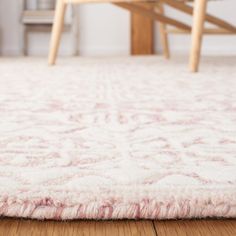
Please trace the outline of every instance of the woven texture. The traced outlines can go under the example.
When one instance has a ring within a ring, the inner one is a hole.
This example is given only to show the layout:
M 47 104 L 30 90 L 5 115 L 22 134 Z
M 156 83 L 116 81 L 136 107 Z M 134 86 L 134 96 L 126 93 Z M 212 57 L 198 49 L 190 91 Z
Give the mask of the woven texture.
M 45 61 L 37 59 L 0 60 L 0 133 L 0 216 L 27 217 L 41 219 L 87 219 L 152 218 L 158 219 L 208 217 L 236 217 L 236 80 L 235 59 L 203 60 L 200 74 L 190 74 L 186 68 L 186 60 L 173 60 L 169 62 L 157 57 L 144 58 L 91 59 L 82 58 L 73 60 L 69 59 L 52 68 L 48 68 Z

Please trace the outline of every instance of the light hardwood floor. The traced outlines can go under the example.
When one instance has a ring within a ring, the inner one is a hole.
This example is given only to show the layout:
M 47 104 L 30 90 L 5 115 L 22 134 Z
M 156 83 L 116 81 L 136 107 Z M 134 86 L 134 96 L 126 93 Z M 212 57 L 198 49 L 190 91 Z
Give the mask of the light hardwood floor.
M 2 218 L 0 221 L 0 236 L 132 236 L 198 236 L 236 236 L 236 220 L 190 220 L 168 221 L 95 221 L 72 221 L 66 222 L 44 221 L 29 220 L 7 219 Z

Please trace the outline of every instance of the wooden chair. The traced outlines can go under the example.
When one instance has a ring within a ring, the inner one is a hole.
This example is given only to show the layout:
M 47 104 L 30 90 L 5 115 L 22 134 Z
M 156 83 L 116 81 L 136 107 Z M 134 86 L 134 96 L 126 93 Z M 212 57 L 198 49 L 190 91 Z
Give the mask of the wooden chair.
M 190 56 L 189 67 L 192 72 L 198 72 L 201 51 L 202 38 L 204 34 L 224 34 L 222 35 L 229 34 L 236 34 L 236 27 L 229 23 L 219 18 L 209 14 L 207 14 L 207 6 L 208 0 L 194 0 L 193 7 L 186 4 L 192 0 L 160 0 L 162 3 L 181 11 L 185 13 L 193 16 L 192 30 L 184 30 L 179 28 L 175 28 L 167 29 L 166 33 L 192 33 L 192 38 Z M 204 28 L 204 23 L 206 22 L 210 23 L 216 26 L 216 28 Z
M 75 4 L 90 3 L 103 2 L 107 2 L 112 3 L 118 6 L 133 12 L 141 14 L 152 19 L 153 20 L 157 20 L 161 19 L 159 22 L 159 26 L 161 38 L 161 42 L 163 46 L 164 50 L 164 54 L 166 58 L 169 58 L 169 50 L 167 34 L 166 30 L 166 25 L 165 20 L 171 24 L 175 26 L 184 26 L 184 24 L 174 21 L 170 18 L 164 16 L 164 11 L 163 4 L 160 2 L 157 3 L 152 0 L 144 1 L 146 0 L 129 0 L 129 2 L 122 0 L 57 0 L 56 10 L 53 27 L 51 41 L 50 50 L 48 60 L 49 65 L 54 65 L 56 61 L 62 31 L 64 23 L 64 18 L 67 5 L 71 3 Z M 152 9 L 150 11 L 150 4 Z M 136 2 L 136 5 L 132 4 Z
M 131 0 L 127 1 L 117 0 L 57 0 L 56 12 L 52 34 L 51 44 L 49 56 L 49 64 L 51 65 L 55 64 L 58 49 L 60 41 L 60 37 L 62 29 L 66 7 L 70 3 L 77 4 L 99 2 L 109 2 L 135 13 L 138 13 L 157 21 L 161 22 L 160 29 L 165 56 L 169 59 L 169 51 L 167 37 L 167 33 L 171 32 L 174 33 L 192 33 L 192 42 L 190 56 L 190 70 L 194 72 L 198 71 L 200 57 L 201 51 L 202 37 L 204 33 L 211 34 L 236 34 L 236 27 L 225 21 L 216 17 L 206 13 L 207 5 L 208 0 L 194 0 L 193 8 L 185 3 L 189 0 L 146 0 L 148 1 L 140 0 Z M 193 24 L 190 26 L 182 22 L 165 15 L 163 11 L 163 4 L 166 4 L 189 15 L 193 15 Z M 211 29 L 204 29 L 204 22 L 206 21 L 217 26 L 217 28 Z M 175 28 L 170 29 L 166 29 L 166 25 L 170 25 Z M 147 4 L 152 4 L 154 8 L 147 7 Z

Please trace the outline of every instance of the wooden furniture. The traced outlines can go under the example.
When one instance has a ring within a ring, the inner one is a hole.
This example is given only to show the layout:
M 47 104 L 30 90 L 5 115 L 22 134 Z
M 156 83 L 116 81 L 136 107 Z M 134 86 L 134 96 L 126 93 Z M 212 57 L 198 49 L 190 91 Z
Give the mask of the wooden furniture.
M 154 54 L 154 21 L 151 19 L 147 17 L 137 13 L 132 13 L 131 11 L 131 54 L 134 55 L 147 55 Z M 169 59 L 169 51 L 167 33 L 165 30 L 167 26 L 163 23 L 159 22 L 159 30 L 164 56 Z M 149 4 L 149 2 L 145 3 L 141 3 L 149 9 L 153 11 L 160 12 L 158 13 L 164 14 L 164 8 L 162 3 L 160 1 L 159 3 L 155 5 L 153 4 Z
M 186 14 L 194 16 L 193 17 L 192 30 L 188 29 L 184 30 L 177 27 L 171 28 L 166 29 L 166 33 L 173 33 L 177 34 L 190 33 L 192 34 L 191 48 L 190 53 L 189 67 L 192 72 L 198 72 L 201 52 L 202 39 L 204 34 L 208 34 L 212 35 L 219 34 L 223 35 L 228 34 L 236 34 L 236 26 L 233 25 L 219 18 L 209 14 L 207 14 L 207 6 L 208 0 L 194 0 L 193 7 L 187 4 L 191 0 L 183 0 L 179 1 L 175 0 L 160 0 L 162 3 L 174 8 Z M 206 22 L 213 24 L 216 28 L 205 28 L 203 24 Z
M 138 55 L 143 54 L 147 55 L 150 54 L 154 54 L 154 21 L 146 17 L 136 13 L 131 13 L 131 54 L 134 55 Z M 148 5 L 147 6 L 147 7 L 152 8 L 152 6 Z
M 147 18 L 147 15 L 142 16 L 137 11 L 132 11 L 131 20 L 131 26 L 132 24 L 131 33 L 131 52 L 133 55 L 142 54 L 153 54 L 154 51 L 153 46 L 153 21 L 156 17 Z M 49 64 L 52 65 L 55 63 L 58 50 L 60 41 L 61 33 L 62 29 L 64 25 L 63 20 L 68 3 L 82 3 L 88 1 L 68 0 L 57 0 L 57 9 L 54 24 L 52 35 L 50 50 L 49 57 Z M 143 5 L 139 7 L 141 8 L 143 7 L 153 11 L 157 6 L 147 4 L 142 2 Z M 110 0 L 90 0 L 87 2 L 110 2 Z M 115 4 L 118 0 L 111 0 Z M 139 0 L 133 0 L 138 2 Z M 123 7 L 122 5 L 119 6 Z
M 56 62 L 57 53 L 60 41 L 60 37 L 63 25 L 64 16 L 66 8 L 69 3 L 77 4 L 82 3 L 105 2 L 109 2 L 128 10 L 135 14 L 139 14 L 152 20 L 156 20 L 161 22 L 160 29 L 162 42 L 166 58 L 169 58 L 169 50 L 167 37 L 167 33 L 192 33 L 192 39 L 190 57 L 190 70 L 194 72 L 198 71 L 199 61 L 201 51 L 202 37 L 204 33 L 217 34 L 236 34 L 236 27 L 216 17 L 206 13 L 207 5 L 207 0 L 194 0 L 194 6 L 192 7 L 186 4 L 187 0 L 158 0 L 154 1 L 150 0 L 145 1 L 137 0 L 132 0 L 124 2 L 121 0 L 57 0 L 56 14 L 52 34 L 50 51 L 49 56 L 49 64 L 52 65 Z M 192 26 L 186 24 L 182 22 L 165 15 L 163 9 L 163 4 L 166 4 L 189 15 L 193 15 L 193 22 Z M 204 22 L 206 21 L 215 25 L 219 28 L 209 29 L 204 29 Z M 170 25 L 175 28 L 170 29 L 166 29 L 166 25 Z
M 49 31 L 50 32 L 52 27 L 54 18 L 55 10 L 53 9 L 43 9 L 45 10 L 34 8 L 36 9 L 27 9 L 27 1 L 25 0 L 21 0 L 21 8 L 22 14 L 21 12 L 22 34 L 22 54 L 27 56 L 28 52 L 28 33 L 31 32 L 45 32 Z M 65 30 L 69 32 L 70 31 L 72 35 L 73 39 L 73 50 L 75 55 L 77 52 L 77 30 L 76 24 L 77 20 L 73 11 L 71 8 L 66 20 L 66 24 Z

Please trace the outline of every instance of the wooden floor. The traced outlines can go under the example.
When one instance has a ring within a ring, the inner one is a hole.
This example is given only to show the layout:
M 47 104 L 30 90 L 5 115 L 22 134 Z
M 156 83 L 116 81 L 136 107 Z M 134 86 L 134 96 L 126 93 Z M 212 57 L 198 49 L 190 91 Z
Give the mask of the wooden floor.
M 186 236 L 236 236 L 236 220 L 208 220 L 162 221 L 89 221 L 72 221 L 66 222 L 44 221 L 10 219 L 9 219 L 2 218 L 0 221 L 0 236 L 73 236 L 134 236 Z

